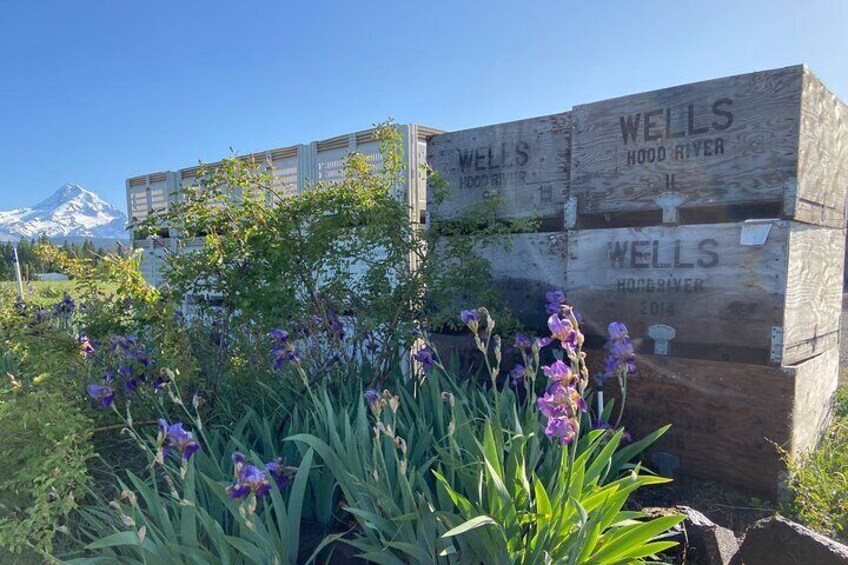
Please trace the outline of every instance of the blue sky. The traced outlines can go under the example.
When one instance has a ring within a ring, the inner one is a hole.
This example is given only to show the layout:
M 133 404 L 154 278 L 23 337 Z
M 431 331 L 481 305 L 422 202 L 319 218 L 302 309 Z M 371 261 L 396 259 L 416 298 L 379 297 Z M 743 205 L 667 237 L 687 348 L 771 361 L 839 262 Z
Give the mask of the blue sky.
M 841 99 L 848 101 L 848 2 L 841 0 L 606 2 L 462 0 L 418 2 L 387 1 L 335 2 L 313 0 L 292 2 L 142 1 L 0 1 L 0 160 L 0 209 L 35 204 L 66 182 L 80 183 L 125 210 L 124 179 L 142 173 L 175 169 L 228 155 L 230 148 L 242 153 L 315 140 L 362 129 L 387 118 L 450 130 L 563 111 L 574 105 L 630 93 L 751 71 L 806 62 Z

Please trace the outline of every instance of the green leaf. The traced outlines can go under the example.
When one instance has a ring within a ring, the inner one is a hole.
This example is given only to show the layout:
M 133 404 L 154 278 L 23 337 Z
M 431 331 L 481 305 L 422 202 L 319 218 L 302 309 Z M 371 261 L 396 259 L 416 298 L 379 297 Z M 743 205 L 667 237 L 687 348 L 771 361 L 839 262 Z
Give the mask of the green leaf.
M 309 449 L 301 462 L 293 483 L 288 505 L 288 557 L 289 563 L 296 563 L 299 551 L 301 513 L 314 453 L 313 449 Z
M 662 517 L 633 527 L 622 528 L 610 537 L 605 539 L 603 548 L 592 556 L 592 560 L 600 565 L 617 563 L 634 555 L 641 552 L 643 547 L 656 536 L 670 529 L 684 520 L 684 516 L 676 515 Z
M 495 520 L 488 516 L 482 515 L 471 519 L 456 527 L 448 531 L 441 536 L 443 538 L 451 537 L 459 535 L 485 525 L 498 525 Z
M 141 546 L 141 541 L 135 531 L 124 531 L 115 533 L 100 539 L 87 545 L 86 548 L 90 550 L 101 549 L 112 547 L 129 546 Z

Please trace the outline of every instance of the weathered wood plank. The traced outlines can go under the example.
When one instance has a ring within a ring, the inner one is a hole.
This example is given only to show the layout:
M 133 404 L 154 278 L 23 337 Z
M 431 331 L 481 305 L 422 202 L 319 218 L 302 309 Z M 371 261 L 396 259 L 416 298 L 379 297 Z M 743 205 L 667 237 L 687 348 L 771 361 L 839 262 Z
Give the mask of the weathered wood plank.
M 659 343 L 651 338 L 652 326 L 662 325 L 672 327 L 676 335 L 668 344 L 667 355 L 756 363 L 768 363 L 773 327 L 782 325 L 789 226 L 787 221 L 773 221 L 750 229 L 742 224 L 722 224 L 569 231 L 566 296 L 584 315 L 584 332 L 603 336 L 610 321 L 617 320 L 626 323 L 636 344 L 644 351 L 652 353 Z M 768 235 L 761 245 L 743 245 L 743 230 L 768 230 Z
M 428 194 L 428 212 L 432 220 L 455 218 L 467 211 L 479 200 L 497 196 L 503 199 L 504 204 L 500 210 L 500 217 L 507 218 L 540 216 L 561 218 L 563 205 L 568 186 L 571 142 L 571 113 L 552 115 L 437 135 L 430 139 L 428 145 L 428 161 L 431 168 L 449 185 L 450 193 L 443 203 L 437 203 L 432 194 Z
M 838 343 L 842 297 L 845 233 L 843 229 L 829 228 L 793 222 L 790 229 L 787 262 L 787 278 L 784 311 L 782 364 L 791 365 L 837 347 Z
M 525 326 L 532 327 L 545 327 L 545 291 L 563 288 L 566 282 L 567 248 L 566 233 L 549 233 L 515 234 L 477 240 L 475 244 L 475 252 L 490 263 L 494 284 L 504 297 L 510 309 Z
M 580 214 L 659 210 L 674 204 L 684 208 L 782 202 L 785 190 L 796 183 L 802 67 L 797 66 L 674 87 L 575 107 L 574 120 L 571 193 L 578 197 L 578 209 Z
M 831 416 L 831 398 L 837 387 L 839 375 L 839 349 L 834 348 L 796 366 L 794 378 L 795 382 L 794 403 L 791 424 L 792 431 L 791 454 L 796 456 L 815 447 Z
M 680 461 L 679 474 L 711 480 L 772 494 L 777 490 L 781 474 L 785 468 L 775 444 L 795 454 L 802 445 L 809 446 L 821 421 L 815 411 L 828 402 L 830 392 L 810 390 L 835 375 L 831 352 L 794 367 L 783 368 L 644 355 L 637 355 L 638 374 L 628 380 L 628 395 L 623 423 L 637 439 L 666 424 L 671 424 L 671 429 L 658 443 L 653 451 L 668 452 Z M 600 368 L 604 352 L 591 351 L 588 358 L 592 367 Z M 609 387 L 610 397 L 618 396 L 616 385 Z M 807 378 L 816 374 L 822 375 L 821 380 Z
M 792 215 L 800 221 L 836 227 L 845 227 L 846 190 L 848 192 L 848 108 L 833 95 L 809 69 L 804 68 L 798 167 L 797 197 L 786 202 L 786 208 L 794 207 Z

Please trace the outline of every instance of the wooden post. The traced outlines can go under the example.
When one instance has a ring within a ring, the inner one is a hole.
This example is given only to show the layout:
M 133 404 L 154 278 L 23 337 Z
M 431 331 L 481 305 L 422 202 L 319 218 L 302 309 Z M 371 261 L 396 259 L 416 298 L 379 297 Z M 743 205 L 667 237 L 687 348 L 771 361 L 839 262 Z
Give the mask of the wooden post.
M 16 274 L 18 284 L 18 288 L 19 300 L 23 301 L 24 294 L 23 289 L 22 278 L 17 248 L 16 245 L 13 249 L 14 251 L 14 255 Z

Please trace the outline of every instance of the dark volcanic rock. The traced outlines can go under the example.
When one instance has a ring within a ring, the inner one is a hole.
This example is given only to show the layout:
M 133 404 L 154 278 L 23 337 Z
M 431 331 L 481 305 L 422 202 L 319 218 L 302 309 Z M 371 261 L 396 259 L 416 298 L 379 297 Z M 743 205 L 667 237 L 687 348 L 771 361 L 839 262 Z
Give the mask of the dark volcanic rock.
M 848 565 L 848 547 L 812 531 L 805 527 L 780 517 L 773 517 L 759 521 L 747 530 L 740 548 L 733 562 L 734 565 Z

